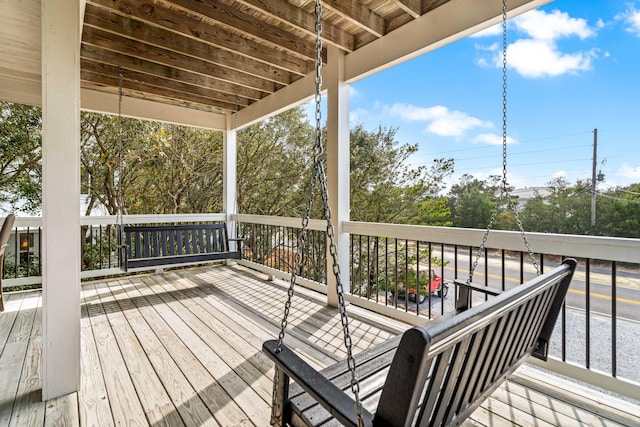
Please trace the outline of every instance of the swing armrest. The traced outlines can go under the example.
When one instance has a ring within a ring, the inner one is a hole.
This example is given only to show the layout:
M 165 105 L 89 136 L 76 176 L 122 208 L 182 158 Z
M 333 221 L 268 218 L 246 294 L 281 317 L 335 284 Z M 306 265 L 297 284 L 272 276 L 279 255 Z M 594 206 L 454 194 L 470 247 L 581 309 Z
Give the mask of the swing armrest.
M 481 286 L 473 283 L 469 283 L 461 280 L 456 279 L 454 282 L 455 286 L 457 286 L 459 290 L 455 305 L 458 312 L 468 310 L 472 305 L 471 297 L 472 295 L 472 291 L 477 291 L 488 295 L 495 296 L 499 296 L 502 292 L 493 288 L 490 288 L 486 286 Z
M 347 426 L 358 426 L 355 410 L 355 403 L 354 399 L 332 383 L 287 347 L 283 344 L 280 352 L 276 353 L 277 340 L 271 340 L 263 343 L 263 350 L 287 376 L 292 379 L 331 414 L 337 420 Z M 365 426 L 371 426 L 373 421 L 373 414 L 362 408 Z M 281 396 L 284 404 L 288 402 L 288 396 Z

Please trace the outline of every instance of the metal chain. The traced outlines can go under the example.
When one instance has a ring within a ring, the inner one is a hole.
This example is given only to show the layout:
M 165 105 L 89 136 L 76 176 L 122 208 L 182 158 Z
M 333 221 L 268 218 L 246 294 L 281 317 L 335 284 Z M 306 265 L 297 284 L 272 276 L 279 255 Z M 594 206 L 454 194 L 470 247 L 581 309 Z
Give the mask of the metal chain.
M 351 375 L 351 387 L 356 404 L 355 410 L 359 425 L 364 425 L 364 419 L 362 413 L 362 406 L 359 395 L 360 390 L 355 370 L 356 365 L 352 350 L 352 342 L 350 334 L 342 284 L 340 277 L 340 269 L 337 259 L 337 247 L 335 243 L 335 231 L 331 221 L 331 210 L 329 205 L 325 171 L 323 164 L 323 154 L 321 114 L 322 66 L 322 35 L 322 6 L 320 0 L 317 0 L 315 8 L 316 21 L 315 25 L 316 35 L 315 47 L 316 51 L 315 98 L 315 138 L 312 175 L 304 214 L 302 221 L 302 227 L 298 240 L 298 247 L 289 284 L 280 331 L 275 352 L 281 351 L 284 339 L 298 272 L 303 264 L 303 256 L 302 252 L 306 246 L 308 226 L 312 208 L 316 182 L 320 182 L 321 192 L 327 224 L 326 232 L 329 242 L 329 252 L 332 258 L 332 267 L 336 280 L 339 306 L 345 346 L 347 350 L 347 362 Z M 279 376 L 277 370 L 274 377 L 272 400 L 271 426 L 281 424 L 282 409 L 277 395 L 279 387 Z
M 481 245 L 479 247 L 469 273 L 468 283 L 472 281 L 473 275 L 477 266 L 481 256 L 484 251 L 489 234 L 497 218 L 497 215 L 504 199 L 506 199 L 508 206 L 513 212 L 522 237 L 530 258 L 538 276 L 540 275 L 540 270 L 529 242 L 526 236 L 523 225 L 519 217 L 517 208 L 508 190 L 507 177 L 507 144 L 508 140 L 507 133 L 507 41 L 507 0 L 503 0 L 502 7 L 502 49 L 502 87 L 503 91 L 502 104 L 502 164 L 503 168 L 502 173 L 501 191 L 484 234 Z
M 117 169 L 118 173 L 118 190 L 117 199 L 118 207 L 116 220 L 116 224 L 119 224 L 118 231 L 118 244 L 121 250 L 124 246 L 123 223 L 123 195 L 122 184 L 123 156 L 124 146 L 122 138 L 122 111 L 123 89 L 123 73 L 122 68 L 118 65 L 118 146 L 118 165 Z

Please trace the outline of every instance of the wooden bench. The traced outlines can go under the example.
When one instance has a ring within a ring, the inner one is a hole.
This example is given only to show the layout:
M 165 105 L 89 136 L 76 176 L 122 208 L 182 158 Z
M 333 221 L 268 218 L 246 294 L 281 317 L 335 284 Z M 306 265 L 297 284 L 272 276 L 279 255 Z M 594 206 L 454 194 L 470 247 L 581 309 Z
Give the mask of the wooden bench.
M 241 239 L 229 239 L 225 223 L 215 223 L 213 224 L 170 225 L 146 226 L 124 226 L 122 229 L 124 245 L 121 252 L 121 266 L 124 271 L 134 268 L 143 267 L 189 264 L 212 261 L 241 258 Z M 229 245 L 230 240 L 237 242 L 236 250 L 231 251 Z
M 477 306 L 470 308 L 470 290 L 485 291 L 485 287 L 472 285 L 469 289 L 463 281 L 455 283 L 461 287 L 456 305 L 458 311 L 407 330 L 404 334 L 355 356 L 366 426 L 459 425 L 530 355 L 546 360 L 549 340 L 576 266 L 575 260 L 569 259 L 552 271 L 496 296 Z M 275 352 L 277 340 L 264 342 L 263 349 L 276 364 L 280 385 L 277 398 L 280 403 L 282 425 L 357 425 L 354 400 L 350 390 L 350 373 L 344 361 L 317 372 L 285 345 L 279 353 Z M 290 377 L 296 384 L 289 384 Z

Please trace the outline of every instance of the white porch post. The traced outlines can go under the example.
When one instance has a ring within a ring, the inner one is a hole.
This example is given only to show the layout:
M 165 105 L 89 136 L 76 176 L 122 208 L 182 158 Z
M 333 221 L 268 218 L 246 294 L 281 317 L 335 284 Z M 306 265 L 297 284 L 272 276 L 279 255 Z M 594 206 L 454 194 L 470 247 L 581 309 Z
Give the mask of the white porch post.
M 328 57 L 324 79 L 324 84 L 327 91 L 327 171 L 329 202 L 332 212 L 332 223 L 336 233 L 337 255 L 341 273 L 341 279 L 345 293 L 349 291 L 350 286 L 349 267 L 349 235 L 343 231 L 342 223 L 350 219 L 350 142 L 349 119 L 349 86 L 344 80 L 344 53 L 334 46 L 328 46 Z M 328 252 L 327 261 L 327 283 L 328 287 L 327 302 L 330 306 L 337 306 L 338 302 L 332 260 Z
M 43 1 L 41 10 L 42 46 L 42 153 L 43 269 L 43 353 L 42 380 L 43 400 L 48 400 L 78 390 L 80 379 L 80 149 L 80 68 L 79 61 L 80 39 L 80 0 L 60 0 L 55 2 Z
M 224 132 L 223 147 L 223 210 L 226 215 L 227 228 L 231 239 L 236 237 L 236 222 L 231 220 L 232 215 L 237 213 L 237 146 L 237 130 L 232 122 L 232 117 L 230 114 L 227 118 L 227 125 Z M 230 249 L 235 250 L 236 246 L 236 242 L 230 242 Z

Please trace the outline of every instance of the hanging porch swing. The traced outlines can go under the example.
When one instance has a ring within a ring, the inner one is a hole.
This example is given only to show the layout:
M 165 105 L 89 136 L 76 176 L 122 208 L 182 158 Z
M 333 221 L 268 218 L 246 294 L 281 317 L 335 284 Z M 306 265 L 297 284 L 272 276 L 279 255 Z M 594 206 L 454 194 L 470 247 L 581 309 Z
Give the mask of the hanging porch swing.
M 476 307 L 471 307 L 470 289 L 482 292 L 486 288 L 473 285 L 471 280 L 495 218 L 498 206 L 505 198 L 518 217 L 507 188 L 506 147 L 506 40 L 507 3 L 503 0 L 503 176 L 501 194 L 467 281 L 455 283 L 461 288 L 454 312 L 410 329 L 403 334 L 354 356 L 347 313 L 327 192 L 326 176 L 322 157 L 323 149 L 320 118 L 322 26 L 322 3 L 316 0 L 315 10 L 316 20 L 315 131 L 314 164 L 296 257 L 292 271 L 278 338 L 263 343 L 263 350 L 275 363 L 272 401 L 271 424 L 302 426 L 328 425 L 369 426 L 458 425 L 469 415 L 530 355 L 546 360 L 550 336 L 572 278 L 576 262 L 570 258 L 553 270 L 511 290 L 504 292 L 491 292 L 495 297 Z M 315 370 L 284 343 L 296 280 L 296 273 L 301 265 L 316 182 L 319 182 L 327 225 L 326 232 L 332 262 L 347 359 L 321 371 Z M 518 224 L 536 269 L 535 259 L 518 218 Z
M 123 82 L 124 75 L 122 69 L 118 66 L 118 82 L 119 86 L 118 103 L 118 173 L 119 171 L 117 190 L 118 209 L 116 219 L 118 234 L 118 247 L 120 267 L 125 272 L 136 269 L 162 268 L 197 264 L 201 263 L 234 259 L 241 259 L 241 244 L 244 239 L 236 238 L 229 238 L 226 223 L 167 224 L 159 225 L 148 225 L 124 224 L 124 201 L 121 175 L 123 162 L 122 118 Z

